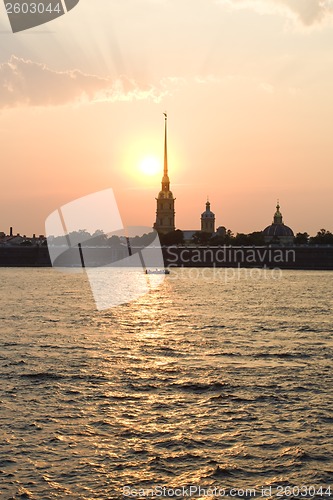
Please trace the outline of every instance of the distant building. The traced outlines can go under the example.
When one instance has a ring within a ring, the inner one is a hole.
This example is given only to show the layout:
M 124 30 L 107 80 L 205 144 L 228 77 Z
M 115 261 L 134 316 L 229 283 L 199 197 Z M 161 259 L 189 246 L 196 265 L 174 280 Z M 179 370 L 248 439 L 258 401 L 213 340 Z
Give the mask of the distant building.
M 10 227 L 9 235 L 7 235 L 3 232 L 0 232 L 0 246 L 19 246 L 23 245 L 34 246 L 40 246 L 46 244 L 46 239 L 44 235 L 40 235 L 37 238 L 35 234 L 31 237 L 27 237 L 26 235 L 21 236 L 18 232 L 15 236 L 13 233 L 13 229 L 14 228 Z
M 282 215 L 280 211 L 280 206 L 278 201 L 276 208 L 276 211 L 274 215 L 273 222 L 272 224 L 264 229 L 263 232 L 265 243 L 269 243 L 292 244 L 294 241 L 294 234 L 291 228 L 287 226 L 283 223 L 283 219 Z
M 207 199 L 206 206 L 206 210 L 201 215 L 201 230 L 183 230 L 184 243 L 193 243 L 195 238 L 200 240 L 200 233 L 206 233 L 206 236 L 209 235 L 208 239 L 212 236 L 217 234 L 215 231 L 215 215 L 210 208 L 210 203 Z M 218 228 L 221 229 L 226 229 L 224 228 Z
M 207 200 L 206 205 L 206 210 L 201 215 L 201 231 L 206 233 L 213 234 L 215 231 L 215 215 L 210 209 L 210 204 L 209 200 Z
M 15 236 L 4 236 L 1 241 L 3 244 L 11 246 L 21 245 L 26 239 L 25 237 L 18 234 Z
M 174 209 L 175 199 L 170 189 L 170 182 L 168 174 L 167 140 L 167 115 L 168 114 L 164 113 L 165 119 L 165 131 L 164 154 L 164 174 L 162 180 L 162 188 L 158 195 L 158 198 L 156 198 L 157 205 L 156 216 L 156 220 L 154 224 L 154 228 L 157 232 L 162 234 L 166 234 L 175 230 L 175 207 Z
M 164 113 L 165 120 L 164 135 L 164 170 L 161 185 L 161 189 L 156 199 L 156 219 L 153 226 L 156 231 L 162 235 L 165 235 L 175 231 L 175 199 L 170 189 L 170 181 L 168 171 L 167 114 Z M 189 243 L 196 240 L 208 240 L 213 236 L 218 236 L 223 237 L 230 233 L 224 226 L 220 226 L 215 232 L 215 215 L 211 210 L 211 206 L 209 200 L 207 199 L 205 211 L 201 215 L 201 227 L 200 231 L 192 230 L 182 230 L 185 243 Z M 272 224 L 264 229 L 262 233 L 265 243 L 274 243 L 286 245 L 294 243 L 294 234 L 292 229 L 284 224 L 282 215 L 280 211 L 280 206 L 278 201 Z

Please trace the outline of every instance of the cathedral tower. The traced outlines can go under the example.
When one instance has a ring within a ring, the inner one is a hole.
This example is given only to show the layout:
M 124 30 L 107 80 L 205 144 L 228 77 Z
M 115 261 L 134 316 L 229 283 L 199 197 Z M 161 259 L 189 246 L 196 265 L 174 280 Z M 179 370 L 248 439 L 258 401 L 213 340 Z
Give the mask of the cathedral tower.
M 165 121 L 165 130 L 164 153 L 164 174 L 163 174 L 161 190 L 158 195 L 157 201 L 156 220 L 154 227 L 155 230 L 162 234 L 166 234 L 170 232 L 175 230 L 175 211 L 174 207 L 175 199 L 170 189 L 170 182 L 168 174 L 167 140 L 167 115 L 168 114 L 164 113 Z
M 206 210 L 201 215 L 201 231 L 206 233 L 213 234 L 215 231 L 215 215 L 210 209 L 210 203 L 208 199 L 207 198 L 206 206 Z

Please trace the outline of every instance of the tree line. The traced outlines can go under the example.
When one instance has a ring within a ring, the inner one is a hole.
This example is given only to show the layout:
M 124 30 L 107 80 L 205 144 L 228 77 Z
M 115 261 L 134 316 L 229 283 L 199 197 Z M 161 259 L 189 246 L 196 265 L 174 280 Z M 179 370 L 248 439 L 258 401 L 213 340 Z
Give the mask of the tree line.
M 261 246 L 266 244 L 263 233 L 260 231 L 253 232 L 248 234 L 242 233 L 238 233 L 234 234 L 230 229 L 220 228 L 219 232 L 212 235 L 208 233 L 200 231 L 195 232 L 189 243 L 205 245 L 220 246 L 218 245 L 247 246 Z M 306 232 L 302 233 L 298 232 L 294 238 L 294 245 L 333 245 L 333 233 L 325 229 L 320 229 L 315 236 L 311 236 Z M 184 244 L 184 237 L 182 231 L 178 230 L 164 235 L 160 235 L 162 245 Z M 271 240 L 271 243 L 279 243 L 278 238 Z
M 123 245 L 138 246 L 147 246 L 154 243 L 156 236 L 156 232 L 146 233 L 140 236 L 128 237 L 124 234 L 123 236 L 113 235 L 107 235 L 103 231 L 98 230 L 91 234 L 85 230 L 72 232 L 64 238 L 64 236 L 52 237 L 48 237 L 48 243 L 55 245 L 62 245 L 67 242 L 72 246 L 81 243 L 82 246 L 111 247 L 115 247 Z M 261 246 L 266 244 L 262 232 L 258 231 L 247 234 L 243 233 L 238 233 L 234 234 L 230 229 L 220 228 L 218 233 L 212 235 L 208 233 L 200 231 L 195 232 L 190 241 L 186 242 L 191 244 L 219 246 L 227 245 L 236 246 Z M 320 229 L 315 236 L 311 236 L 307 233 L 297 233 L 294 239 L 294 245 L 333 245 L 333 233 L 325 229 Z M 166 246 L 177 245 L 181 245 L 185 243 L 183 230 L 176 230 L 165 235 L 159 234 L 161 244 Z M 271 243 L 278 243 L 278 240 L 272 240 Z

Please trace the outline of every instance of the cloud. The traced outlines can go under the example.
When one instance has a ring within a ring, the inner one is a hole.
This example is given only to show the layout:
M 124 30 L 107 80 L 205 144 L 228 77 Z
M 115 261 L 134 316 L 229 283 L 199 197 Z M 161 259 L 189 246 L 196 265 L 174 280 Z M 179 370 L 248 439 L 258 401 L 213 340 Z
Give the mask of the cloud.
M 45 65 L 11 55 L 10 61 L 0 64 L 0 109 L 13 108 L 18 106 L 43 107 L 57 106 L 88 102 L 111 102 L 120 101 L 151 100 L 158 103 L 166 96 L 172 95 L 186 86 L 191 84 L 202 85 L 220 84 L 223 78 L 212 75 L 194 76 L 185 78 L 181 76 L 165 76 L 155 83 L 143 84 L 124 76 L 116 79 L 106 78 L 84 73 L 78 70 L 56 71 L 49 68 Z
M 135 81 L 126 77 L 114 79 L 108 78 L 103 78 L 93 75 L 86 74 L 78 70 L 62 71 L 55 71 L 42 64 L 12 56 L 8 62 L 0 64 L 0 108 L 9 108 L 19 106 L 57 106 L 71 103 L 95 101 L 110 101 L 150 99 L 158 102 L 165 95 L 169 92 L 167 85 L 163 82 L 156 86 L 152 85 L 140 85 Z
M 298 19 L 304 26 L 310 26 L 321 22 L 325 19 L 332 16 L 333 12 L 333 0 L 216 0 L 221 5 L 226 5 L 232 8 L 242 9 L 243 8 L 249 8 L 263 14 L 279 13 L 279 14 L 291 16 Z

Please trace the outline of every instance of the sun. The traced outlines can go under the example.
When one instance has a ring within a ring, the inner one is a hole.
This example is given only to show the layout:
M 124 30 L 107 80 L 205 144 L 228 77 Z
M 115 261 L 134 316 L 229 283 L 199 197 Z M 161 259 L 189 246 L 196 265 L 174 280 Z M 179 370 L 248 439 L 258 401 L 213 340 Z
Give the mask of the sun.
M 160 160 L 156 157 L 152 156 L 147 156 L 143 158 L 139 164 L 139 171 L 145 175 L 152 176 L 158 174 L 161 170 L 161 164 Z

